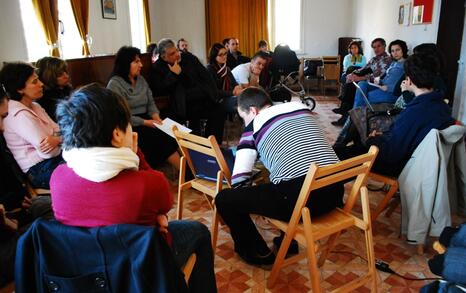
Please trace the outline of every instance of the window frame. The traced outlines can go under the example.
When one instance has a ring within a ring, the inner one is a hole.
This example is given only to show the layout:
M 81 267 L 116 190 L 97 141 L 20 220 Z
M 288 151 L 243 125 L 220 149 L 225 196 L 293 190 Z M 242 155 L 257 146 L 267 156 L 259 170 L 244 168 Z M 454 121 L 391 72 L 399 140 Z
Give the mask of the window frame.
M 279 0 L 268 0 L 268 25 L 269 29 L 268 31 L 269 35 L 269 39 L 270 45 L 272 50 L 278 45 L 275 38 L 276 25 L 275 22 L 275 10 L 276 4 L 275 6 L 276 1 L 281 1 Z M 299 36 L 299 49 L 291 49 L 298 54 L 304 54 L 304 22 L 303 11 L 304 5 L 303 0 L 299 0 L 300 4 L 300 24 L 299 31 L 300 29 Z

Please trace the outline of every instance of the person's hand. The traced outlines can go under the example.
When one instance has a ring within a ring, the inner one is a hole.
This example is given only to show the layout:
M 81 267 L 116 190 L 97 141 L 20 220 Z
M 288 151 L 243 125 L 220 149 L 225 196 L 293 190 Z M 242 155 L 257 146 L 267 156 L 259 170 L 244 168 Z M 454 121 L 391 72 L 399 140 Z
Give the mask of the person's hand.
M 182 69 L 178 63 L 178 61 L 174 61 L 176 62 L 172 65 L 168 64 L 170 71 L 177 75 L 179 75 L 181 73 Z
M 135 153 L 137 153 L 138 147 L 138 134 L 137 132 L 133 132 L 132 135 L 132 141 L 131 150 Z
M 163 123 L 163 122 L 158 113 L 154 113 L 152 116 L 153 122 L 154 120 L 156 124 L 162 125 Z
M 27 210 L 28 209 L 31 207 L 32 203 L 32 199 L 29 197 L 26 196 L 23 198 L 22 207 Z
M 156 222 L 160 232 L 164 233 L 168 233 L 168 218 L 166 214 L 158 214 L 156 217 Z
M 388 90 L 388 86 L 384 85 L 380 86 L 380 89 L 384 91 L 387 91 Z
M 151 128 L 155 128 L 157 127 L 153 124 L 156 123 L 154 124 L 159 124 L 156 120 L 150 119 L 146 120 L 145 119 L 143 123 L 144 125 L 145 126 Z
M 380 84 L 380 77 L 375 77 L 374 80 L 375 85 L 376 84 Z
M 408 90 L 408 85 L 406 80 L 403 80 L 400 85 L 401 91 L 403 92 Z
M 249 81 L 249 85 L 252 86 L 257 86 L 259 83 L 259 75 L 257 74 L 251 73 L 250 76 Z
M 346 77 L 346 83 L 350 83 L 354 81 L 355 74 L 351 73 L 352 74 L 348 74 Z
M 370 137 L 374 137 L 384 134 L 381 132 L 379 132 L 375 130 L 374 130 L 367 136 Z
M 39 145 L 39 150 L 44 153 L 50 153 L 56 147 L 61 143 L 61 138 L 58 136 L 49 135 L 42 140 Z
M 244 89 L 243 90 L 242 86 L 238 85 L 233 89 L 233 95 L 235 96 L 239 96 L 242 92 Z

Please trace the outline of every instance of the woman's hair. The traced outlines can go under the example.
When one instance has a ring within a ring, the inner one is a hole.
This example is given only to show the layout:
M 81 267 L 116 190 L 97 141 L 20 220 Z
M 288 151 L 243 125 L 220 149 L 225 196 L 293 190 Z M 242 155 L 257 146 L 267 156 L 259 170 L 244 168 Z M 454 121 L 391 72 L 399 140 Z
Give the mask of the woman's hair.
M 249 108 L 254 107 L 258 109 L 261 109 L 267 106 L 273 105 L 272 101 L 267 93 L 262 89 L 258 87 L 249 87 L 242 92 L 238 97 L 237 102 L 238 108 L 247 113 L 249 113 Z
M 130 121 L 130 112 L 126 100 L 114 92 L 95 83 L 83 87 L 73 93 L 70 99 L 61 102 L 57 107 L 56 116 L 63 140 L 63 149 L 68 150 L 74 148 L 107 147 L 112 147 L 113 130 L 117 128 L 125 132 Z
M 391 50 L 392 46 L 397 45 L 402 49 L 403 54 L 403 58 L 407 58 L 408 56 L 408 48 L 406 42 L 398 39 L 393 41 L 389 44 L 388 50 L 391 55 Z
M 67 65 L 65 61 L 59 58 L 55 57 L 43 57 L 36 62 L 37 72 L 39 78 L 44 84 L 48 89 L 52 89 L 57 88 L 57 78 L 67 71 Z
M 123 46 L 117 52 L 111 77 L 118 76 L 122 78 L 129 83 L 131 83 L 129 79 L 130 66 L 137 56 L 141 55 L 140 49 L 133 47 L 127 46 Z
M 439 65 L 437 58 L 431 55 L 425 54 L 413 54 L 405 61 L 404 66 L 406 76 L 410 78 L 413 83 L 419 88 L 433 88 L 435 80 L 438 75 Z
M 152 55 L 156 55 L 158 53 L 157 44 L 155 43 L 150 43 L 147 47 L 146 52 L 151 54 Z
M 35 68 L 31 64 L 22 62 L 11 62 L 4 65 L 0 72 L 0 82 L 4 87 L 7 94 L 9 98 L 16 101 L 20 101 L 22 99 L 22 95 L 17 91 L 25 88 L 27 80 L 29 79 L 34 72 Z
M 8 100 L 8 95 L 4 89 L 3 84 L 1 84 L 0 87 L 0 104 L 1 104 Z
M 349 45 L 348 46 L 348 51 L 350 51 L 351 47 L 354 45 L 356 45 L 358 49 L 358 53 L 359 55 L 363 55 L 363 50 L 361 45 L 361 41 L 351 41 Z
M 212 65 L 213 65 L 217 64 L 216 58 L 218 54 L 221 49 L 225 49 L 225 46 L 219 43 L 214 43 L 210 49 L 208 59 L 208 63 Z

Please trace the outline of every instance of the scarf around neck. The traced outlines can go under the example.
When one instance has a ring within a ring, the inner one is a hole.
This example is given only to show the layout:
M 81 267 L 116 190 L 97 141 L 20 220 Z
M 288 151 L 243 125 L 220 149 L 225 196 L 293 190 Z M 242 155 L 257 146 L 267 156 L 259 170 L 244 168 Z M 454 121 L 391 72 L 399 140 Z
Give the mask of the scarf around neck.
M 216 66 L 217 72 L 217 76 L 222 82 L 222 89 L 225 91 L 229 91 L 230 89 L 230 80 L 228 76 L 228 70 L 227 63 L 225 63 L 221 68 L 217 63 Z
M 70 168 L 79 176 L 90 181 L 97 182 L 102 182 L 110 179 L 116 176 L 123 170 L 138 170 L 139 166 L 139 158 L 130 148 L 124 147 L 119 148 L 113 147 L 93 147 L 91 148 L 74 148 L 70 150 L 64 150 L 62 155 L 68 166 Z

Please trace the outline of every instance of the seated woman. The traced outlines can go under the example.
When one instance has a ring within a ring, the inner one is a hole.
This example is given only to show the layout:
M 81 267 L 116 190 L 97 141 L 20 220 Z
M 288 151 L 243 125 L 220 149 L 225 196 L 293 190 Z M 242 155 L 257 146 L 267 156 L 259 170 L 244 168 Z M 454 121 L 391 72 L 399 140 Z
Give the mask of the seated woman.
M 365 66 L 367 62 L 365 56 L 363 55 L 363 51 L 360 42 L 356 41 L 353 41 L 349 44 L 348 48 L 349 54 L 346 55 L 343 60 L 343 72 L 347 74 L 351 72 L 346 72 L 348 71 L 349 68 L 352 71 L 356 69 L 361 68 Z M 342 80 L 342 82 L 346 82 L 346 78 L 345 80 Z
M 138 143 L 141 149 L 144 153 L 149 164 L 153 169 L 165 161 L 167 161 L 178 169 L 180 157 L 177 151 L 178 145 L 174 139 L 157 128 L 154 124 L 163 124 L 153 98 L 152 93 L 144 77 L 140 75 L 142 66 L 140 55 L 140 50 L 137 48 L 124 46 L 120 48 L 116 55 L 115 62 L 111 78 L 108 83 L 107 88 L 124 97 L 127 101 L 131 111 L 131 123 L 134 131 L 138 133 Z
M 137 151 L 137 133 L 133 132 L 130 122 L 131 116 L 126 100 L 115 93 L 96 84 L 91 84 L 74 93 L 70 99 L 58 105 L 57 114 L 58 122 L 62 130 L 65 164 L 58 167 L 52 175 L 51 184 L 51 193 L 55 218 L 64 225 L 84 227 L 96 227 L 117 224 L 133 224 L 158 227 L 171 245 L 177 264 L 181 267 L 192 253 L 196 253 L 197 260 L 190 278 L 189 285 L 191 292 L 217 292 L 213 264 L 213 254 L 209 231 L 203 224 L 193 221 L 173 221 L 169 223 L 166 215 L 172 206 L 173 200 L 167 180 L 161 172 L 155 171 L 147 164 L 141 151 Z
M 217 88 L 217 96 L 221 101 L 224 108 L 227 113 L 236 113 L 236 97 L 242 92 L 242 88 L 236 81 L 226 63 L 228 53 L 226 49 L 223 45 L 219 43 L 215 43 L 211 48 L 209 52 L 209 63 L 206 68 L 213 78 L 216 84 Z
M 28 176 L 33 187 L 40 188 L 49 188 L 49 182 L 51 174 L 56 167 L 63 162 L 60 145 L 61 141 L 58 125 L 50 118 L 42 107 L 35 101 L 41 98 L 43 93 L 43 84 L 39 79 L 34 67 L 26 63 L 16 62 L 18 63 L 7 63 L 2 69 L 0 73 L 0 81 L 3 85 L 10 99 L 8 106 L 8 111 L 9 115 L 4 119 L 4 135 L 7 145 L 21 169 Z
M 359 82 L 358 84 L 363 92 L 365 93 L 370 102 L 374 104 L 383 103 L 394 103 L 398 97 L 394 94 L 397 85 L 403 77 L 404 73 L 404 62 L 408 56 L 407 52 L 408 52 L 407 46 L 405 42 L 401 40 L 396 40 L 389 43 L 389 48 L 393 61 L 387 70 L 385 76 L 381 79 L 375 79 L 374 84 L 371 84 L 366 81 Z M 356 91 L 355 99 L 353 107 L 365 106 L 366 104 L 360 91 Z
M 39 59 L 36 63 L 38 77 L 44 85 L 43 96 L 38 102 L 55 122 L 55 113 L 57 104 L 62 100 L 68 98 L 71 92 L 72 88 L 67 70 L 67 65 L 64 60 L 54 57 L 46 57 Z

